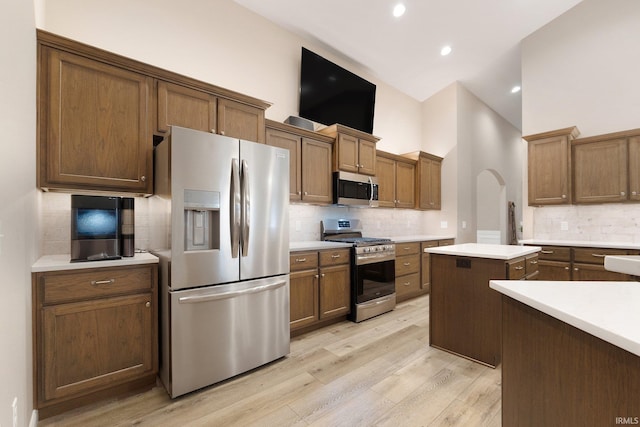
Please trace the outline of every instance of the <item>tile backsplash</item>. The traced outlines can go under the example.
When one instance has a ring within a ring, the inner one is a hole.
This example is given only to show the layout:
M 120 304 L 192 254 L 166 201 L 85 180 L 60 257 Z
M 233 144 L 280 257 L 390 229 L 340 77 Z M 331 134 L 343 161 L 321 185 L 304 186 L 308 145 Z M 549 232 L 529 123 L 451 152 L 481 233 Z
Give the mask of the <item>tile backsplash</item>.
M 631 243 L 640 243 L 640 204 L 607 204 L 605 205 L 588 205 L 550 206 L 533 208 L 533 238 L 544 240 L 568 240 Z
M 364 235 L 374 237 L 389 237 L 428 234 L 426 224 L 428 213 L 414 210 L 378 208 L 374 209 L 328 206 L 316 206 L 291 204 L 290 209 L 290 241 L 320 240 L 320 220 L 328 218 L 359 218 L 362 222 Z M 71 194 L 48 192 L 42 194 L 42 229 L 40 255 L 65 254 L 70 253 L 70 216 Z M 135 202 L 135 249 L 149 249 L 163 247 L 168 235 L 168 219 L 163 217 L 154 218 L 154 212 L 163 212 L 163 209 L 152 209 L 153 203 L 163 203 L 158 197 L 145 198 L 136 197 Z

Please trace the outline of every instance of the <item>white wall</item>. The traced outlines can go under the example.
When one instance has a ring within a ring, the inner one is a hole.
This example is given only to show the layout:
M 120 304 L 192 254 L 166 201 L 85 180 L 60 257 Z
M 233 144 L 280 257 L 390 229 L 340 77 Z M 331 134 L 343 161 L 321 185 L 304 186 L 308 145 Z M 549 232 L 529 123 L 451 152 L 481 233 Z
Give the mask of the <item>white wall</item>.
M 12 404 L 14 397 L 18 397 L 18 425 L 25 426 L 29 424 L 32 407 L 31 293 L 30 268 L 36 257 L 38 229 L 37 203 L 38 199 L 35 187 L 35 148 L 36 96 L 35 92 L 36 58 L 33 2 L 22 0 L 5 0 L 0 7 L 0 26 L 2 33 L 0 40 L 0 52 L 4 60 L 0 72 L 0 126 L 4 134 L 0 140 L 0 251 L 0 280 L 2 292 L 0 299 L 0 375 L 0 425 L 12 426 Z
M 494 175 L 498 175 L 505 184 L 507 201 L 513 201 L 516 205 L 516 223 L 520 222 L 522 207 L 521 189 L 522 185 L 522 155 L 520 131 L 499 115 L 461 85 L 458 85 L 457 95 L 458 107 L 458 189 L 457 193 L 458 203 L 458 215 L 457 234 L 459 242 L 472 242 L 476 241 L 477 219 L 477 201 L 484 196 L 477 193 L 476 179 L 483 170 L 491 170 Z M 505 216 L 507 209 L 506 204 L 499 207 L 499 214 Z
M 640 2 L 636 0 L 586 0 L 527 38 L 522 42 L 523 134 L 532 134 L 575 125 L 581 132 L 581 136 L 590 136 L 640 127 L 640 97 L 638 93 L 640 62 L 640 50 L 637 45 L 640 38 Z M 622 241 L 638 241 L 637 232 L 629 223 L 640 225 L 640 204 L 619 205 L 525 208 L 524 238 L 542 238 L 553 235 L 555 239 L 610 240 L 611 235 L 604 231 L 615 229 L 616 239 Z M 559 217 L 568 223 L 570 229 L 565 232 L 560 229 Z M 526 169 L 522 179 L 526 187 Z
M 377 84 L 376 108 L 373 133 L 381 139 L 379 149 L 395 153 L 414 151 L 420 148 L 420 102 L 384 84 L 346 57 L 340 57 L 277 26 L 230 0 L 201 1 L 147 0 L 115 0 L 107 2 L 99 0 L 50 0 L 44 3 L 44 19 L 39 25 L 46 30 L 148 63 L 274 103 L 266 112 L 266 117 L 280 122 L 298 113 L 298 94 L 301 45 L 306 47 Z

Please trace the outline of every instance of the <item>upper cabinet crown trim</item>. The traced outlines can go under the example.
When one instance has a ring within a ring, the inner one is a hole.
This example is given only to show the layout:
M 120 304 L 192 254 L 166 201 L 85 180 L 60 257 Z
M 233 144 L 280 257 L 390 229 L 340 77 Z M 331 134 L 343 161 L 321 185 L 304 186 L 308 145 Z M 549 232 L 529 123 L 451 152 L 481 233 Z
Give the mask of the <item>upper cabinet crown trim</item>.
M 638 129 L 634 129 L 616 132 L 577 139 L 572 140 L 572 145 L 604 141 L 618 139 L 623 139 L 636 136 L 640 136 L 640 128 L 636 128 Z
M 364 139 L 375 142 L 379 142 L 380 138 L 371 134 L 339 124 L 334 124 L 318 130 L 318 132 L 336 138 L 339 133 L 347 134 L 359 138 Z
M 157 67 L 114 53 L 52 33 L 37 28 L 37 39 L 40 44 L 86 57 L 87 58 L 104 62 L 137 72 L 150 77 L 187 86 L 212 93 L 222 98 L 226 98 L 262 109 L 266 109 L 272 105 L 270 102 L 259 99 L 189 77 Z
M 565 128 L 541 133 L 524 136 L 522 138 L 529 142 L 542 139 L 547 138 L 562 136 L 567 136 L 571 139 L 575 139 L 579 136 L 580 132 L 576 126 Z
M 321 141 L 333 144 L 336 138 L 313 131 L 305 129 L 295 126 L 288 124 L 275 121 L 269 119 L 265 119 L 265 124 L 266 128 L 282 131 L 294 134 L 298 136 L 310 138 Z

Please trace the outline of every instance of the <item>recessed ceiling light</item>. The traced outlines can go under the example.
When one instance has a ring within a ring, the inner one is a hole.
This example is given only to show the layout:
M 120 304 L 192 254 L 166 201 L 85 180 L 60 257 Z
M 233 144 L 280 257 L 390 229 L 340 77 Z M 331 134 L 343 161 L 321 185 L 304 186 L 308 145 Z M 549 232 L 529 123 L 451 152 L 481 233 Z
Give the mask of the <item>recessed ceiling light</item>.
M 399 17 L 403 15 L 405 13 L 406 9 L 405 5 L 401 3 L 399 3 L 394 7 L 393 12 L 394 17 Z
M 517 93 L 521 91 L 521 86 L 517 85 L 515 86 L 511 89 L 511 93 Z
M 441 54 L 442 56 L 446 56 L 450 54 L 452 51 L 452 50 L 451 46 L 447 46 L 449 45 L 445 46 L 441 49 Z

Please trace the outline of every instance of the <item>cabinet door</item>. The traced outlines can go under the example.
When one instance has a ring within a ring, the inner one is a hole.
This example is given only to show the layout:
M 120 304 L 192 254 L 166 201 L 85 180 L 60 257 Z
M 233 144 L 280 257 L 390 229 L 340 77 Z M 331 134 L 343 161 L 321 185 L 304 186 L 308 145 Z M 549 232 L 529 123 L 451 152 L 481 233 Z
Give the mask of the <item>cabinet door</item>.
M 546 281 L 567 281 L 571 280 L 571 266 L 569 262 L 549 261 L 540 259 L 538 262 L 538 271 L 537 280 Z
M 337 150 L 336 154 L 337 158 L 336 166 L 338 170 L 358 173 L 358 138 L 344 134 L 338 134 L 337 143 Z
M 306 138 L 302 138 L 302 165 L 301 169 L 302 179 L 302 200 L 307 202 L 318 203 L 332 203 L 332 189 L 331 185 L 332 179 L 331 162 L 332 148 L 331 144 Z
M 358 172 L 362 174 L 372 175 L 372 176 L 376 174 L 376 145 L 374 142 L 360 139 L 358 146 Z
M 41 130 L 39 186 L 47 188 L 82 189 L 151 193 L 153 188 L 152 177 L 152 143 L 149 98 L 153 80 L 148 77 L 66 52 L 43 48 L 41 71 L 44 82 L 40 95 Z
M 320 268 L 320 318 L 323 319 L 341 315 L 348 314 L 350 310 L 350 269 L 348 265 L 343 265 L 339 266 Z
M 631 137 L 628 141 L 629 175 L 629 200 L 640 201 L 640 137 Z
M 630 277 L 625 274 L 605 270 L 604 265 L 574 263 L 573 268 L 572 279 L 575 281 L 629 281 Z
M 395 207 L 396 193 L 396 161 L 383 157 L 378 156 L 377 159 L 376 171 L 378 180 L 378 187 L 379 207 Z
M 569 151 L 568 140 L 566 136 L 556 136 L 528 142 L 528 205 L 539 205 L 566 204 L 570 203 Z
M 301 159 L 301 137 L 286 132 L 270 129 L 266 129 L 266 144 L 290 150 L 289 151 L 290 159 L 290 201 L 294 202 L 302 200 L 302 181 L 301 170 L 302 166 Z M 330 175 L 330 166 L 329 173 Z
M 440 161 L 431 160 L 429 165 L 430 187 L 429 209 L 434 209 L 438 210 L 441 209 L 441 167 L 442 165 Z
M 415 208 L 415 165 L 398 161 L 396 164 L 396 207 L 401 208 Z
M 431 209 L 441 209 L 441 162 L 421 156 L 418 161 L 418 176 L 416 181 L 419 182 L 417 194 L 417 207 L 424 210 Z
M 157 87 L 157 131 L 163 133 L 169 131 L 169 126 L 173 125 L 208 132 L 215 132 L 216 124 L 216 97 L 211 94 L 182 86 L 158 80 Z
M 217 133 L 231 137 L 261 143 L 265 143 L 265 125 L 264 110 L 245 104 L 227 99 L 219 98 L 217 108 L 218 113 L 217 122 Z
M 574 174 L 574 203 L 589 203 L 618 202 L 627 200 L 627 144 L 626 139 L 616 139 L 616 140 L 574 145 L 572 149 Z
M 42 308 L 42 351 L 40 358 L 42 378 L 40 382 L 45 400 L 61 398 L 84 392 L 90 392 L 128 380 L 145 373 L 153 372 L 153 311 L 151 293 L 131 296 L 108 298 L 99 300 L 50 306 Z
M 318 288 L 318 273 L 317 269 L 290 273 L 290 328 L 293 330 L 306 326 L 313 323 L 319 319 Z

